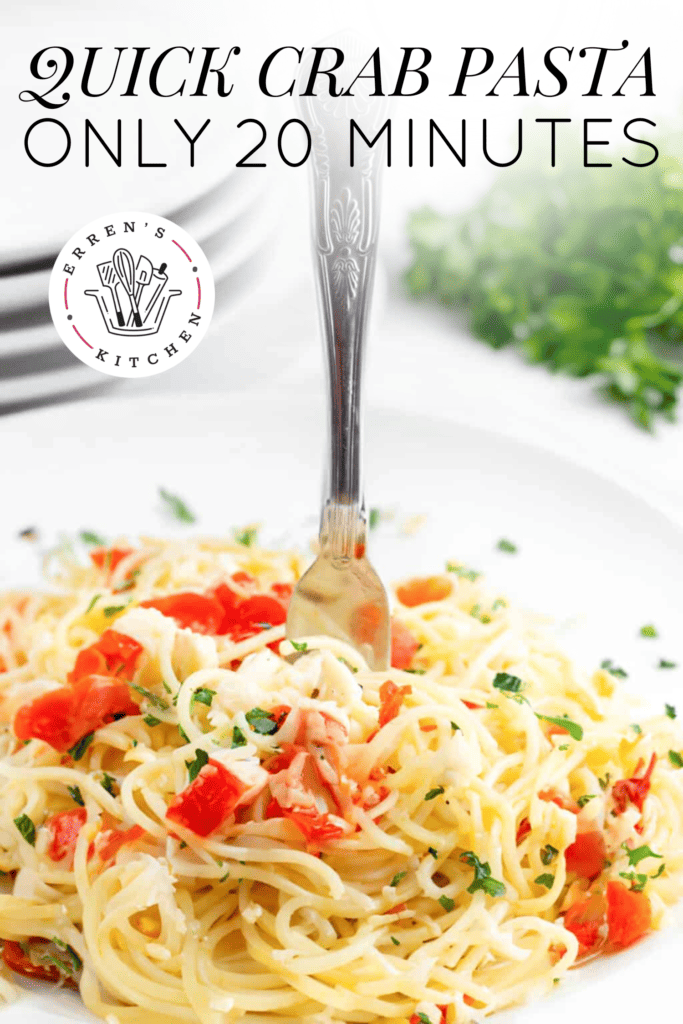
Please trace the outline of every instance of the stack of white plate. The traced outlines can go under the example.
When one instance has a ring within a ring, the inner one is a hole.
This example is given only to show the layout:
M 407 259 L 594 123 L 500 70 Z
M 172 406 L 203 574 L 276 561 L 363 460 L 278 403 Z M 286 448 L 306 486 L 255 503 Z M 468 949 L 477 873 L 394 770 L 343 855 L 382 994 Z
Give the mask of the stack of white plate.
M 96 387 L 112 386 L 113 380 L 80 363 L 61 342 L 52 323 L 48 305 L 48 290 L 51 268 L 62 245 L 74 231 L 102 212 L 123 208 L 153 210 L 175 221 L 200 243 L 210 262 L 216 282 L 216 319 L 224 315 L 257 280 L 266 265 L 266 250 L 277 223 L 272 187 L 265 198 L 267 175 L 257 170 L 232 168 L 216 183 L 203 177 L 206 186 L 198 191 L 196 183 L 176 181 L 173 193 L 184 198 L 173 202 L 173 195 L 141 195 L 139 188 L 121 189 L 113 202 L 105 189 L 98 190 L 101 197 L 72 195 L 53 210 L 49 203 L 24 191 L 24 211 L 13 206 L 12 219 L 0 239 L 0 410 L 23 405 Z

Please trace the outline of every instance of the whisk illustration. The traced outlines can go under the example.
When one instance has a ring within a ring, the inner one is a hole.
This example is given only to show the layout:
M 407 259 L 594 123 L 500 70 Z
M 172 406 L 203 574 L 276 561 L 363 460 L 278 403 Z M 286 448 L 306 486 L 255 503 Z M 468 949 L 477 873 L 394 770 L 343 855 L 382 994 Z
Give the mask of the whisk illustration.
M 136 264 L 130 251 L 125 248 L 118 248 L 111 259 L 97 265 L 101 288 L 86 289 L 85 294 L 95 298 L 102 318 L 109 333 L 126 336 L 145 336 L 158 333 L 169 304 L 172 298 L 182 294 L 181 290 L 168 288 L 167 263 L 162 263 L 158 268 L 154 268 L 151 260 L 144 254 L 139 256 Z

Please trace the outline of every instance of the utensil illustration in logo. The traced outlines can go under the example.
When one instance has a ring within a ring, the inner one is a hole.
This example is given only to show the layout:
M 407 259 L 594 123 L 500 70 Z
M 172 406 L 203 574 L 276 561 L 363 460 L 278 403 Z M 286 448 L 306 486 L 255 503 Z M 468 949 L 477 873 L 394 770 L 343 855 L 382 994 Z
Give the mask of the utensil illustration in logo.
M 107 330 L 111 334 L 129 336 L 146 336 L 158 333 L 171 299 L 182 294 L 181 290 L 167 288 L 168 278 L 166 271 L 167 263 L 162 263 L 156 270 L 147 255 L 141 254 L 135 265 L 133 257 L 128 249 L 120 248 L 114 252 L 111 260 L 97 266 L 102 289 L 87 289 L 84 294 L 95 298 Z M 107 291 L 111 294 L 112 310 L 107 299 Z
M 117 273 L 111 261 L 107 261 L 98 265 L 97 268 L 102 286 L 110 291 L 116 312 L 117 322 L 120 327 L 124 326 L 124 319 L 119 298 L 116 289 L 119 282 Z

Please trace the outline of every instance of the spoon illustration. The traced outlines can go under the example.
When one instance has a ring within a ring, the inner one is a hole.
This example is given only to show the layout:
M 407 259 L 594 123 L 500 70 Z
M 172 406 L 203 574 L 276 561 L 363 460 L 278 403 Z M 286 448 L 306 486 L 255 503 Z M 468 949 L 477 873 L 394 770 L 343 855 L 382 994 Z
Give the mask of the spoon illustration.
M 119 248 L 114 252 L 112 260 L 113 264 L 125 291 L 128 295 L 133 313 L 134 322 L 137 327 L 142 327 L 142 322 L 135 293 L 135 288 L 136 282 L 134 261 L 131 254 L 127 249 Z

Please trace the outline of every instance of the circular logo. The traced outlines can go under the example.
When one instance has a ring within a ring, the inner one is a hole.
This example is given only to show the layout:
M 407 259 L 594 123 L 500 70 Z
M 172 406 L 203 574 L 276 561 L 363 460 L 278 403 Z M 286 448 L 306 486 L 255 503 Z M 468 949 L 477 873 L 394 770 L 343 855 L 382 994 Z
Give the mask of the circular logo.
M 195 349 L 208 329 L 214 308 L 215 290 L 209 263 L 198 244 L 179 226 L 158 215 L 136 212 L 105 215 L 80 230 L 65 244 L 52 269 L 49 292 L 51 316 L 62 340 L 82 362 L 108 375 L 130 378 L 149 376 L 176 366 Z

